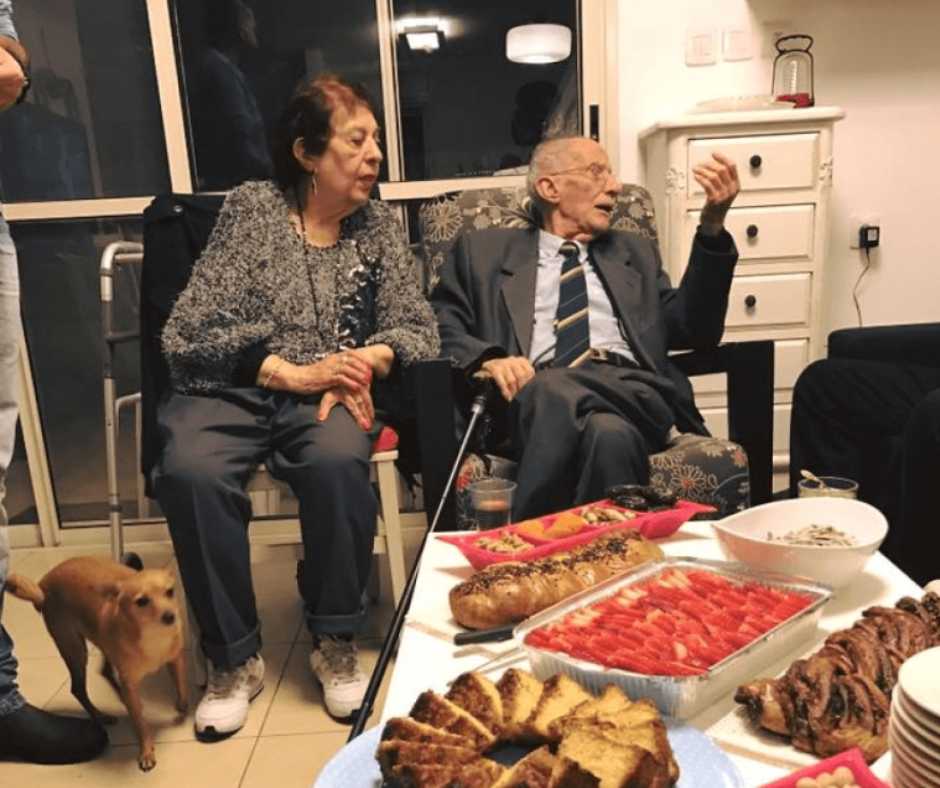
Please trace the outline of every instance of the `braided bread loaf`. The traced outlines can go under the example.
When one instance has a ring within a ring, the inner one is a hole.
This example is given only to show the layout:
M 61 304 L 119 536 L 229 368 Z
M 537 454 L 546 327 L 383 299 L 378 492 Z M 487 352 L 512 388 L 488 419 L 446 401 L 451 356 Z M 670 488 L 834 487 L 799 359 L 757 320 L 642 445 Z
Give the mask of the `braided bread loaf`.
M 637 565 L 664 557 L 661 549 L 633 529 L 623 529 L 608 533 L 567 553 L 559 553 L 529 563 L 509 562 L 494 564 L 478 572 L 452 589 L 449 596 L 450 606 L 455 619 L 462 626 L 472 629 L 485 629 L 520 621 L 572 595 Z

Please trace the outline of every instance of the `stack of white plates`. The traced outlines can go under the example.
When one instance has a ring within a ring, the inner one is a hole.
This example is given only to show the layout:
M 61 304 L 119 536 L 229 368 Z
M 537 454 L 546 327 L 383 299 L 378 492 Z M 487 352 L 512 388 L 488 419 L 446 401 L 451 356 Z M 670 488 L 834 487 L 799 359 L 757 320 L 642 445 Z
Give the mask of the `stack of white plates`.
M 898 682 L 893 692 L 889 730 L 889 740 L 892 756 L 892 785 L 896 788 L 940 788 L 940 647 L 921 652 L 907 660 L 900 669 Z

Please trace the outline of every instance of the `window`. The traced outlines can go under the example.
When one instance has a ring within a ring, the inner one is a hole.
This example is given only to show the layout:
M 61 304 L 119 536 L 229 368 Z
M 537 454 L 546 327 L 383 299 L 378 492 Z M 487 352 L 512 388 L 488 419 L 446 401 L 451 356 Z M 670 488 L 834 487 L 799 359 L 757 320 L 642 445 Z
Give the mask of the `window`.
M 15 20 L 20 37 L 28 47 L 32 60 L 32 86 L 25 104 L 0 116 L 0 187 L 3 203 L 69 200 L 154 194 L 169 189 L 168 168 L 146 10 L 145 0 L 33 0 L 15 3 Z
M 175 3 L 176 26 L 188 120 L 195 189 L 205 191 L 225 190 L 247 179 L 271 176 L 269 135 L 297 83 L 323 72 L 334 72 L 365 85 L 381 108 L 381 82 L 374 0 L 344 0 L 335 4 L 293 0 L 270 2 L 259 0 L 188 0 Z
M 56 221 L 19 224 L 12 228 L 20 263 L 23 319 L 51 473 L 61 522 L 107 519 L 106 467 L 102 383 L 101 333 L 98 266 L 101 254 L 108 243 L 118 240 L 140 240 L 140 222 L 136 218 L 83 221 Z M 115 379 L 120 383 L 119 395 L 140 389 L 138 348 L 136 344 L 122 346 L 115 364 Z M 122 444 L 121 451 L 122 497 L 133 498 L 137 464 L 133 457 L 131 424 L 122 422 Z M 137 299 L 119 280 L 115 285 L 118 326 L 136 325 Z
M 30 476 L 21 440 L 8 473 L 8 511 L 16 522 L 41 522 L 43 534 L 55 538 L 56 514 L 65 526 L 107 519 L 98 286 L 98 259 L 108 241 L 140 238 L 140 214 L 154 195 L 168 192 L 223 191 L 248 178 L 269 175 L 268 136 L 293 89 L 299 81 L 328 70 L 364 84 L 375 100 L 386 151 L 379 193 L 413 218 L 417 200 L 463 186 L 494 186 L 494 178 L 525 167 L 535 144 L 547 134 L 582 133 L 584 121 L 615 92 L 604 79 L 604 51 L 610 3 L 569 0 L 342 0 L 332 3 L 309 0 L 15 0 L 17 29 L 32 58 L 33 86 L 26 103 L 0 115 L 0 196 L 19 251 L 24 318 L 35 400 L 22 405 L 27 437 L 44 438 L 49 474 L 39 465 Z M 542 22 L 563 25 L 571 31 L 571 52 L 564 60 L 544 65 L 523 65 L 506 59 L 506 32 L 514 26 Z M 135 513 L 137 467 L 134 455 L 132 409 L 126 409 L 120 423 L 119 482 L 126 515 Z M 117 375 L 124 395 L 138 387 L 137 347 L 127 345 L 118 352 Z M 428 16 L 442 20 L 441 31 L 426 31 L 420 48 L 411 49 L 402 35 L 404 25 Z M 615 158 L 616 128 L 592 122 Z M 516 186 L 524 179 L 518 174 L 497 183 Z M 124 303 L 127 319 L 136 320 L 133 302 Z
M 462 1 L 415 0 L 395 3 L 396 57 L 405 181 L 522 173 L 535 145 L 547 135 L 580 133 L 579 47 L 576 2 L 572 0 L 520 0 L 510 3 L 499 0 Z M 508 61 L 505 38 L 510 28 L 535 22 L 563 25 L 572 31 L 571 54 L 558 63 L 530 64 Z M 409 44 L 406 31 L 415 27 L 439 30 L 436 48 L 426 50 Z
M 18 423 L 13 455 L 6 476 L 6 494 L 0 504 L 5 508 L 10 524 L 14 525 L 22 523 L 38 523 L 38 514 L 36 510 L 26 453 L 21 429 Z

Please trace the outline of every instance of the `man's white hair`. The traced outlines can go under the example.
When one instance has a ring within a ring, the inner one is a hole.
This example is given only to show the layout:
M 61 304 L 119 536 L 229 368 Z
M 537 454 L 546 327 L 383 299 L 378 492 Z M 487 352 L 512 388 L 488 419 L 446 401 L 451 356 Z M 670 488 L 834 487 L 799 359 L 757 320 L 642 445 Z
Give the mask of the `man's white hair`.
M 557 172 L 570 166 L 570 159 L 569 146 L 573 141 L 587 138 L 577 135 L 568 135 L 551 138 L 543 141 L 536 146 L 532 153 L 526 180 L 526 189 L 532 205 L 536 212 L 535 218 L 539 223 L 544 219 L 545 205 L 537 191 L 536 184 L 541 177 Z

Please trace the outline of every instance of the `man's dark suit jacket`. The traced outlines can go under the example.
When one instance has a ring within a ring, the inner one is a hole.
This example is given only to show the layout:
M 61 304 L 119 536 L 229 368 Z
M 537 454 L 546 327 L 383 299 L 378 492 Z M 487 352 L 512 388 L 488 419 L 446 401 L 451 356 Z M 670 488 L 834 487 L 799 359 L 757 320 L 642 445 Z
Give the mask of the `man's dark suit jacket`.
M 688 267 L 678 288 L 673 288 L 663 269 L 657 243 L 637 234 L 613 230 L 590 242 L 589 252 L 639 364 L 671 380 L 676 388 L 676 425 L 680 431 L 707 434 L 702 417 L 694 406 L 690 381 L 668 360 L 667 350 L 712 348 L 721 340 L 737 252 L 732 237 L 724 231 L 715 238 L 695 236 Z M 440 273 L 440 280 L 431 297 L 438 318 L 443 352 L 470 375 L 491 357 L 528 356 L 532 338 L 538 254 L 538 229 L 490 229 L 467 233 L 459 237 Z

